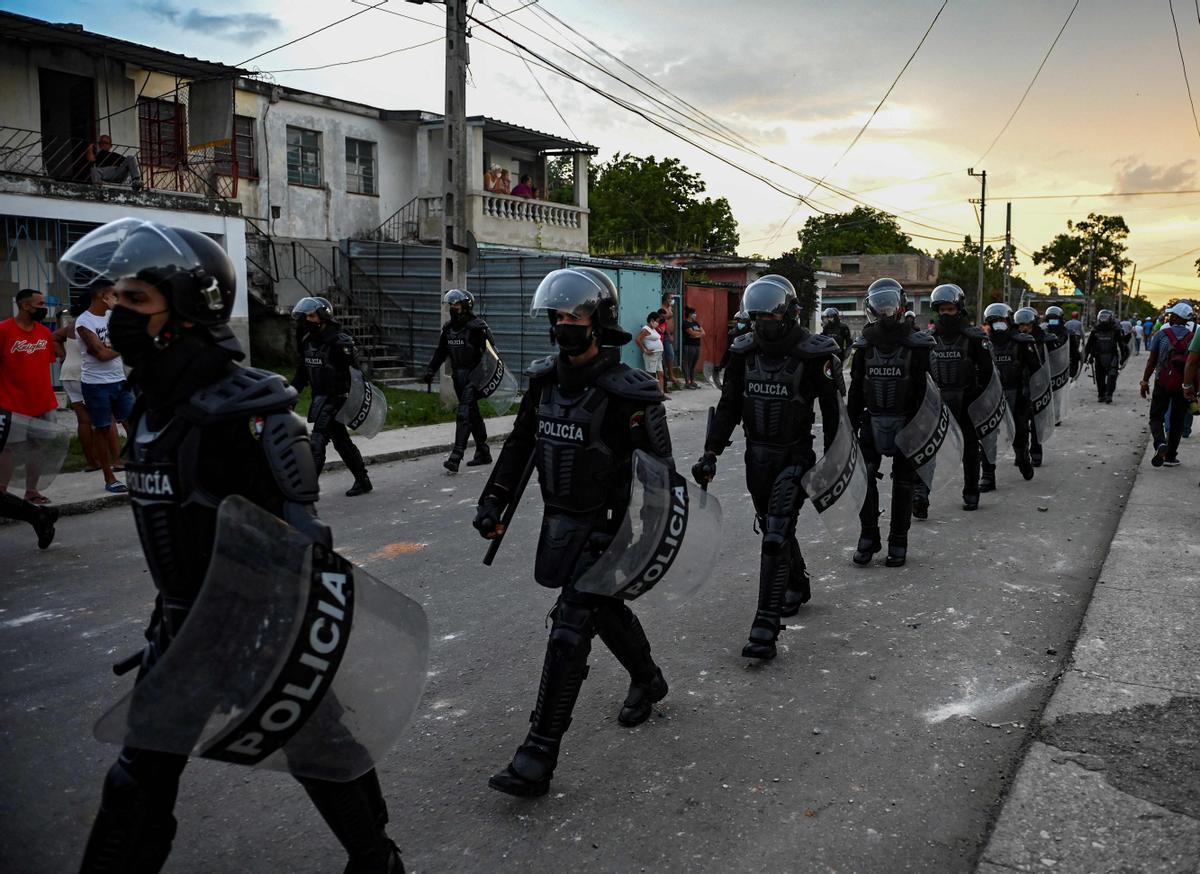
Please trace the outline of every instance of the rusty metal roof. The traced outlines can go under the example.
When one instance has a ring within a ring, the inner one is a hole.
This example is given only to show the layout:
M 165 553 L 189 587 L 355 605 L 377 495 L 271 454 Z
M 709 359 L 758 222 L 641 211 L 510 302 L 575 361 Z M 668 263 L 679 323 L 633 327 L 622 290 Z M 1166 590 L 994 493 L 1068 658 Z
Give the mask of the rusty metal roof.
M 0 12 L 0 39 L 44 45 L 66 46 L 92 54 L 105 54 L 143 69 L 172 74 L 191 79 L 220 78 L 251 75 L 249 71 L 217 62 L 207 61 L 88 31 L 78 24 L 60 24 L 7 12 Z

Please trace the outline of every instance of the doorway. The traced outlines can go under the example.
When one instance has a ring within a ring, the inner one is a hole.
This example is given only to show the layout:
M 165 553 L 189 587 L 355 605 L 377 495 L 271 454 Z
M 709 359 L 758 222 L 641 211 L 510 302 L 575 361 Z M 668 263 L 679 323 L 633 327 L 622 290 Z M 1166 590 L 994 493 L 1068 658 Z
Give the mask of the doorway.
M 88 144 L 94 140 L 95 83 L 93 78 L 39 68 L 39 85 L 43 164 L 47 175 L 63 181 L 85 182 L 88 178 L 88 166 L 85 155 Z

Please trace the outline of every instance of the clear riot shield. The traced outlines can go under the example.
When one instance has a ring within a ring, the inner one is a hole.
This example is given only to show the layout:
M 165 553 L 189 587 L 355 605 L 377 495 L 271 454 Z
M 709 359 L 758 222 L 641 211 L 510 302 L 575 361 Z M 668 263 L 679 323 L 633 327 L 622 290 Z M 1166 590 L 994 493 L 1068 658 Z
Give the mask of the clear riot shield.
M 53 422 L 0 409 L 0 481 L 11 488 L 14 493 L 21 494 L 27 489 L 38 490 L 48 487 L 62 469 L 74 429 Z
M 428 654 L 428 627 L 422 607 L 238 495 L 221 502 L 211 562 L 202 590 L 180 632 L 165 653 L 124 698 L 97 722 L 94 733 L 99 740 L 146 749 L 190 755 L 339 782 L 356 778 L 377 763 L 397 739 L 416 708 L 425 683 Z
M 1065 342 L 1049 352 L 1050 379 L 1056 423 L 1063 421 L 1068 417 L 1071 388 L 1070 371 L 1070 355 L 1069 344 Z
M 895 436 L 896 449 L 905 456 L 929 489 L 933 491 L 936 477 L 947 482 L 961 475 L 962 435 L 954 416 L 942 401 L 940 391 L 931 376 L 927 375 L 926 392 L 921 406 L 915 415 Z M 937 464 L 939 453 L 942 457 L 941 464 Z
M 837 432 L 829 448 L 815 465 L 803 475 L 801 483 L 819 518 L 836 540 L 843 540 L 848 532 L 857 532 L 861 526 L 859 515 L 868 491 L 868 472 L 844 404 L 839 402 L 839 419 Z
M 362 373 L 356 368 L 351 368 L 351 386 L 345 403 L 335 418 L 358 435 L 370 439 L 377 435 L 386 421 L 388 407 L 386 398 L 379 388 L 365 379 Z
M 515 401 L 519 388 L 516 378 L 508 369 L 496 351 L 491 342 L 487 340 L 481 361 L 471 373 L 471 381 L 478 391 L 479 402 L 491 415 L 498 416 L 507 414 Z
M 980 444 L 983 455 L 989 464 L 995 464 L 998 456 L 999 437 L 1002 427 L 1010 443 L 1013 438 L 1015 425 L 1006 401 L 1006 397 L 998 370 L 993 368 L 992 375 L 986 388 L 968 407 L 968 416 Z
M 703 366 L 703 374 L 706 382 L 721 391 L 723 385 L 721 375 L 716 366 L 711 362 L 705 362 Z
M 1051 386 L 1049 363 L 1044 363 L 1029 377 L 1030 411 L 1033 424 L 1039 441 L 1044 445 L 1052 437 L 1056 422 L 1053 404 L 1053 394 Z
M 640 451 L 633 453 L 631 501 L 624 520 L 614 539 L 597 560 L 574 584 L 575 590 L 632 600 L 644 594 L 669 575 L 671 581 L 663 587 L 668 600 L 683 601 L 698 591 L 711 574 L 722 538 L 720 504 L 716 497 L 688 483 L 663 460 Z

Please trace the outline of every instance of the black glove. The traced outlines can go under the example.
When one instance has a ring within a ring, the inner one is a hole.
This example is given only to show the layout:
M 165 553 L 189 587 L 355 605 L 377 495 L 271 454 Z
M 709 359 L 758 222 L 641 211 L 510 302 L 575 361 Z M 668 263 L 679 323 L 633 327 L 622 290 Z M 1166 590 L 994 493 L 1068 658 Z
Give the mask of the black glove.
M 498 500 L 493 497 L 484 497 L 477 508 L 477 513 L 473 525 L 485 539 L 490 539 L 489 536 L 495 533 L 502 515 L 502 508 Z
M 431 370 L 427 370 L 422 377 L 421 381 L 427 383 L 431 383 L 435 377 L 435 373 Z
M 715 477 L 717 469 L 717 458 L 716 454 L 710 451 L 706 451 L 699 461 L 692 468 L 692 473 L 693 477 L 698 484 L 703 486 L 712 481 Z

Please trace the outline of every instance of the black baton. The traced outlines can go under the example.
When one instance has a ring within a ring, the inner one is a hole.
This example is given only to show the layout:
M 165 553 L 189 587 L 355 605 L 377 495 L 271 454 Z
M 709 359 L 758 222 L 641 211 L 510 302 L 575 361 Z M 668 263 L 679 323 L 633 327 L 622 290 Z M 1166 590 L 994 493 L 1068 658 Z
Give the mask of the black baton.
M 531 477 L 534 467 L 535 453 L 531 452 L 515 491 L 499 522 L 502 531 L 492 540 L 483 561 L 484 566 L 491 566 L 514 516 L 517 507 L 524 491 Z

